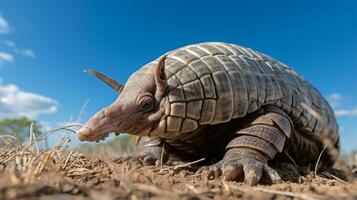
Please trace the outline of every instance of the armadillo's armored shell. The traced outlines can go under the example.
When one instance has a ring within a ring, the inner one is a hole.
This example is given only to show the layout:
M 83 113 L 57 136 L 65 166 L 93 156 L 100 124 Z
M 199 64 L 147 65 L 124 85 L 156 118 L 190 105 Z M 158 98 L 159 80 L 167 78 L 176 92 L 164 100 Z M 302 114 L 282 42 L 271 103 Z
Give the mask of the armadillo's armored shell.
M 227 122 L 235 118 L 243 117 L 248 113 L 256 111 L 263 105 L 272 104 L 281 108 L 293 121 L 296 130 L 323 143 L 327 142 L 334 145 L 338 140 L 338 129 L 333 111 L 319 92 L 298 74 L 286 65 L 276 61 L 266 55 L 235 45 L 223 43 L 203 43 L 187 46 L 168 53 L 165 64 L 166 75 L 168 82 L 167 99 L 169 103 L 166 113 L 162 120 L 166 120 L 166 129 L 164 137 L 175 137 L 183 133 L 192 132 L 201 125 L 208 124 L 212 125 Z M 153 66 L 158 60 L 148 64 Z

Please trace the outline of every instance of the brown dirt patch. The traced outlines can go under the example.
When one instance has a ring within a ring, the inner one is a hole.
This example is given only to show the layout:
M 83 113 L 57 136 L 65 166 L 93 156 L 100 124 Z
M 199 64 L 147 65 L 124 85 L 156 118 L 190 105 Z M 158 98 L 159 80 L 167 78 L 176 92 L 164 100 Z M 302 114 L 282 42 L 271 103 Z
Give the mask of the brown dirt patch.
M 60 145 L 46 151 L 38 151 L 29 147 L 3 148 L 0 152 L 0 199 L 264 199 L 357 199 L 357 187 L 356 178 L 352 173 L 352 166 L 343 165 L 339 167 L 344 169 L 344 173 L 340 170 L 333 170 L 315 175 L 312 171 L 303 176 L 299 174 L 306 173 L 306 169 L 295 170 L 290 164 L 282 164 L 278 170 L 284 180 L 282 183 L 272 185 L 266 184 L 250 187 L 238 182 L 227 182 L 220 180 L 209 180 L 201 174 L 195 174 L 198 165 L 188 165 L 184 167 L 175 168 L 176 163 L 159 167 L 140 167 L 122 159 L 112 159 L 108 157 L 97 155 L 86 155 L 77 151 L 69 151 Z

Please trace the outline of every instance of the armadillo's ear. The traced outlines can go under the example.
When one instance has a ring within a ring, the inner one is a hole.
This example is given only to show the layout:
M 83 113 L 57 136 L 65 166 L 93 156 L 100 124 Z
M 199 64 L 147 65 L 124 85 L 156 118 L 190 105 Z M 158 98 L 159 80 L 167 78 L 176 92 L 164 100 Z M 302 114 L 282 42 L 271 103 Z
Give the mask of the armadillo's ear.
M 164 55 L 159 61 L 156 67 L 156 80 L 159 81 L 166 81 L 165 68 L 165 60 L 167 56 L 168 55 Z
M 157 99 L 161 99 L 166 91 L 167 81 L 165 73 L 165 60 L 167 56 L 168 55 L 164 55 L 159 61 L 156 67 L 155 72 L 156 90 L 155 96 Z

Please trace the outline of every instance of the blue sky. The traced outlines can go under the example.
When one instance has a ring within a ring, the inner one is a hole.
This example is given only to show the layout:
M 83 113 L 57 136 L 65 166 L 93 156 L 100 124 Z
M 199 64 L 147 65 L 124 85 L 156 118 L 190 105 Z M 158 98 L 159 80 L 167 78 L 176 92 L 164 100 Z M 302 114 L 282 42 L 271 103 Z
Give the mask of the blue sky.
M 83 0 L 73 1 L 37 0 L 39 1 L 0 0 L 0 104 L 0 118 L 24 115 L 37 119 L 54 127 L 71 119 L 76 119 L 84 102 L 90 100 L 82 116 L 82 121 L 87 119 L 100 108 L 111 103 L 116 97 L 116 93 L 82 71 L 87 68 L 93 68 L 106 73 L 124 83 L 130 74 L 145 64 L 167 51 L 184 45 L 206 41 L 219 41 L 235 43 L 263 52 L 291 66 L 319 89 L 324 96 L 330 100 L 336 111 L 341 129 L 343 151 L 349 151 L 357 148 L 357 1 L 211 1 L 87 1 Z

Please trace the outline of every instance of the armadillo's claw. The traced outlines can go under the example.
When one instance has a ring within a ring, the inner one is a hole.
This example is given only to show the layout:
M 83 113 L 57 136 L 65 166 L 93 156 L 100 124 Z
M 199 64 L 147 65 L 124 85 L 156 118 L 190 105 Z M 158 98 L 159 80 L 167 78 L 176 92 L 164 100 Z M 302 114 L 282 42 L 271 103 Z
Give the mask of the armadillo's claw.
M 247 184 L 251 186 L 253 185 L 257 185 L 260 181 L 262 177 L 263 171 L 264 166 L 265 164 L 255 161 L 245 161 L 247 162 L 243 162 L 244 179 Z
M 247 153 L 245 157 L 240 155 L 244 155 L 239 153 L 239 149 L 232 149 L 228 151 L 228 155 L 226 152 L 225 158 L 219 162 L 213 165 L 207 167 L 203 167 L 196 172 L 207 176 L 208 179 L 213 179 L 217 178 L 221 176 L 223 180 L 232 181 L 243 181 L 249 185 L 255 185 L 259 183 L 263 178 L 267 179 L 271 183 L 280 183 L 281 179 L 279 175 L 275 170 L 268 166 L 267 162 L 263 160 L 258 160 L 253 158 Z
M 243 168 L 241 164 L 234 162 L 230 161 L 232 162 L 229 162 L 224 165 L 224 169 L 223 178 L 225 180 L 238 180 L 243 177 Z
M 116 133 L 115 131 L 115 135 L 118 136 L 121 134 L 117 132 Z
M 270 179 L 272 183 L 278 183 L 282 181 L 282 180 L 280 176 L 277 171 L 267 165 L 264 166 L 264 171 L 263 171 Z

